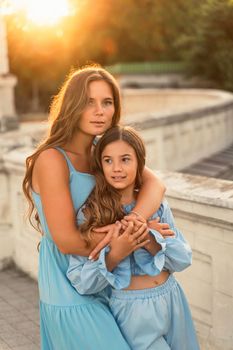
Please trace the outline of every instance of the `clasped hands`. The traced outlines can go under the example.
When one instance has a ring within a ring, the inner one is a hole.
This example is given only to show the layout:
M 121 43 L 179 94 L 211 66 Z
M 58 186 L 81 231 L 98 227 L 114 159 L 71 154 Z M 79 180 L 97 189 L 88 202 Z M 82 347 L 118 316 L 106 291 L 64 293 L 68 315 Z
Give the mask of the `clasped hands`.
M 111 251 L 116 256 L 119 261 L 123 259 L 134 251 L 140 248 L 145 248 L 153 255 L 162 248 L 149 233 L 149 228 L 154 229 L 160 233 L 164 238 L 174 236 L 174 232 L 170 229 L 169 224 L 165 223 L 160 223 L 160 217 L 154 220 L 146 221 L 142 216 L 135 212 L 131 212 L 131 213 L 124 217 L 121 222 L 117 221 L 116 223 L 104 226 L 104 227 L 94 229 L 94 234 L 102 234 L 104 237 L 96 246 L 90 254 L 89 259 L 97 260 L 100 250 L 104 248 L 105 246 L 110 245 Z

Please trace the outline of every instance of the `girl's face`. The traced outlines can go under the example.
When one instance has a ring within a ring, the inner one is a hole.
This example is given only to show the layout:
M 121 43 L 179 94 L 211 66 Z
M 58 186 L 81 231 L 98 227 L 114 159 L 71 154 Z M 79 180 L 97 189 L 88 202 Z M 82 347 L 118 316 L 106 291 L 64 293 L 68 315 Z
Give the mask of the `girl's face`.
M 111 88 L 108 83 L 102 80 L 98 80 L 90 83 L 88 89 L 88 103 L 78 123 L 79 130 L 86 134 L 94 136 L 103 134 L 111 125 L 115 109 L 114 104 L 113 94 Z
M 134 191 L 136 177 L 138 164 L 136 154 L 134 149 L 126 142 L 122 140 L 118 140 L 111 143 L 107 145 L 104 149 L 102 153 L 101 159 L 103 171 L 107 183 L 116 189 L 122 192 L 126 191 L 129 193 Z

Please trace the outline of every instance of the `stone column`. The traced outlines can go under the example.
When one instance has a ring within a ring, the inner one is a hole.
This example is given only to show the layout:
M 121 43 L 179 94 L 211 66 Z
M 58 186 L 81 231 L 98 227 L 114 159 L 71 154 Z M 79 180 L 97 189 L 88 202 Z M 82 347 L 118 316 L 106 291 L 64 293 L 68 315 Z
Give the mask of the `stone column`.
M 0 13 L 0 75 L 4 75 L 8 73 L 9 73 L 8 52 L 7 47 L 7 45 L 6 29 L 5 24 L 3 18 Z
M 0 12 L 0 133 L 9 130 L 16 129 L 18 126 L 18 119 L 16 115 L 14 97 L 14 88 L 17 82 L 17 78 L 9 73 L 9 68 L 8 55 L 7 44 L 6 29 L 3 17 Z

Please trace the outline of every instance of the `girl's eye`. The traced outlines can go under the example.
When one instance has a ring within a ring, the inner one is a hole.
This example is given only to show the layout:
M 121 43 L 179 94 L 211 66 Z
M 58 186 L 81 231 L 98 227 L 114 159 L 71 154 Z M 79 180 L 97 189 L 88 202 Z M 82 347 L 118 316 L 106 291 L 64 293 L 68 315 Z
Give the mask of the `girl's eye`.
M 129 162 L 130 160 L 130 158 L 129 157 L 126 157 L 122 158 L 122 161 L 125 162 Z
M 104 162 L 108 164 L 111 164 L 112 162 L 112 160 L 110 159 L 106 159 L 108 158 L 104 159 Z

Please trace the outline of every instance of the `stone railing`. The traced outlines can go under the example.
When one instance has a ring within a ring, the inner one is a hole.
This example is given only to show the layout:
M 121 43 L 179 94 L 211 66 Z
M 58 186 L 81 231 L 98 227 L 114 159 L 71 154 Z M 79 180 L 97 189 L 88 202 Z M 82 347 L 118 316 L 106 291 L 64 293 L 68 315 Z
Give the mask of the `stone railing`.
M 225 92 L 213 90 L 196 90 L 192 89 L 186 90 L 166 89 L 162 90 L 150 89 L 145 89 L 133 90 L 123 89 L 123 102 L 124 122 L 135 125 L 138 130 L 140 130 L 147 146 L 147 159 L 149 167 L 164 170 L 179 170 L 184 168 L 203 158 L 211 155 L 222 150 L 230 145 L 233 141 L 233 94 Z
M 157 172 L 167 186 L 167 197 L 173 210 L 177 225 L 185 235 L 193 250 L 193 264 L 187 271 L 177 274 L 177 278 L 181 282 L 190 303 L 202 350 L 230 350 L 233 346 L 232 328 L 233 320 L 233 263 L 232 259 L 233 253 L 233 182 L 232 182 L 163 171 L 165 172 Z M 38 263 L 37 245 L 40 239 L 40 235 L 24 221 L 24 215 L 26 206 L 21 187 L 24 171 L 24 158 L 32 152 L 32 148 L 25 147 L 13 150 L 4 155 L 0 183 L 1 204 L 0 209 L 0 263 L 2 267 L 12 260 L 20 269 L 37 279 Z
M 176 223 L 191 245 L 193 252 L 193 263 L 191 267 L 182 273 L 177 274 L 177 277 L 183 286 L 191 307 L 202 350 L 228 350 L 233 349 L 233 335 L 232 331 L 233 317 L 233 262 L 232 258 L 233 254 L 233 182 L 229 181 L 210 178 L 170 172 L 157 172 L 167 185 L 167 198 L 172 208 Z

